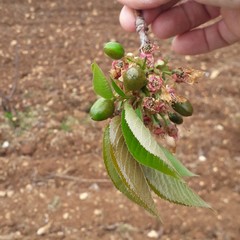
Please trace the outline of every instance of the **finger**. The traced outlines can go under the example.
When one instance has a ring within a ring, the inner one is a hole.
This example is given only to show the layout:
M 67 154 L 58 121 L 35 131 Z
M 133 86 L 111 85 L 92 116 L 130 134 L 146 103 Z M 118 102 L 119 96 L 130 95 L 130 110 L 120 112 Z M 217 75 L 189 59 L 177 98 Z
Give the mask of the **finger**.
M 215 49 L 221 48 L 232 44 L 238 41 L 240 37 L 232 33 L 229 29 L 224 20 L 221 20 L 213 25 L 202 29 L 197 29 L 178 36 L 173 40 L 172 45 L 172 49 L 176 52 L 180 54 L 185 54 L 192 55 L 204 53 L 209 52 Z
M 121 11 L 120 13 L 119 20 L 121 25 L 126 31 L 133 32 L 135 31 L 135 14 L 134 10 L 126 6 L 124 6 Z
M 122 10 L 119 17 L 120 23 L 125 30 L 131 32 L 135 31 L 135 10 L 132 9 L 126 6 L 125 5 L 122 9 Z M 150 9 L 146 10 L 143 11 L 143 15 L 145 20 L 147 24 L 151 24 L 155 19 L 160 14 L 175 5 L 179 0 L 172 0 L 167 3 L 157 8 Z
M 216 6 L 220 7 L 233 8 L 240 8 L 240 1 L 238 0 L 229 0 L 225 1 L 221 0 L 195 0 L 198 2 L 203 4 Z
M 146 24 L 151 24 L 160 14 L 166 11 L 172 7 L 178 2 L 180 1 L 178 0 L 172 0 L 167 3 L 160 6 L 161 7 L 145 10 L 144 9 L 143 14 L 145 21 L 148 23 Z
M 183 4 L 176 6 L 161 14 L 156 18 L 152 24 L 152 30 L 157 37 L 162 39 L 171 37 L 176 35 L 181 34 L 194 28 L 208 21 L 213 18 L 216 18 L 220 13 L 219 9 L 215 7 L 202 5 L 193 1 L 190 1 Z
M 120 2 L 124 5 L 128 6 L 129 8 L 142 10 L 155 8 L 160 6 L 171 1 L 172 0 L 147 0 L 149 1 L 143 0 L 117 0 Z M 181 0 L 177 0 L 179 1 Z

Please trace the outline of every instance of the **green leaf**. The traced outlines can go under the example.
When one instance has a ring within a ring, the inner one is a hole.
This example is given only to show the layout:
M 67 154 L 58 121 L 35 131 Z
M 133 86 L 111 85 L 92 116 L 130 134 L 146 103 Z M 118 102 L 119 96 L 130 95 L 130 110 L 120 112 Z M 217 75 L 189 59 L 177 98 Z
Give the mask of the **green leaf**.
M 139 120 L 143 121 L 143 115 L 140 107 L 139 107 L 135 109 L 136 115 L 141 119 Z
M 178 174 L 183 177 L 188 176 L 196 176 L 191 172 L 165 148 L 159 145 L 144 124 L 140 119 L 136 119 L 137 117 L 132 107 L 127 103 L 125 103 L 124 110 L 122 116 L 122 120 L 123 132 L 125 140 L 130 151 L 136 160 L 137 160 L 142 164 L 163 172 L 163 173 L 177 177 L 178 177 Z
M 95 93 L 102 97 L 106 99 L 110 99 L 113 98 L 113 93 L 110 85 L 107 79 L 101 69 L 98 65 L 98 64 L 94 62 L 92 65 L 93 81 L 93 86 Z
M 120 87 L 116 84 L 114 80 L 111 80 L 112 86 L 116 93 L 123 98 L 127 98 L 126 94 L 124 93 Z
M 146 177 L 152 190 L 160 197 L 171 202 L 187 206 L 203 207 L 210 208 L 212 208 L 204 201 L 186 185 L 186 183 L 180 179 L 177 179 L 168 175 L 167 175 L 155 170 L 148 167 L 143 166 L 143 170 Z
M 172 164 L 174 167 L 182 177 L 190 177 L 199 176 L 193 173 L 184 166 L 170 151 L 163 147 L 159 145 L 160 149 L 161 148 L 165 155 Z
M 152 214 L 159 217 L 158 213 L 151 195 L 150 189 L 147 182 L 145 178 L 140 164 L 132 157 L 127 148 L 122 134 L 121 127 L 121 121 L 120 117 L 114 117 L 110 123 L 110 132 L 109 130 L 110 144 L 105 141 L 105 148 L 108 143 L 110 147 L 111 160 L 118 174 L 131 196 L 130 199 L 139 205 L 143 207 Z M 129 197 L 129 193 L 125 195 Z M 112 145 L 112 152 L 111 150 Z
M 109 137 L 109 127 L 108 125 L 105 129 L 103 139 L 103 153 L 104 163 L 109 176 L 111 179 L 115 187 L 126 196 L 135 203 L 140 204 L 137 197 L 134 197 L 133 193 L 129 190 L 127 184 L 124 183 L 124 182 L 119 175 L 113 163 L 115 161 L 116 163 L 116 159 L 114 157 L 112 150 L 112 148 Z
M 130 105 L 125 103 L 123 112 L 122 113 L 122 129 L 125 141 L 128 149 L 134 158 L 140 163 L 144 165 L 155 169 L 169 175 L 179 178 L 180 176 L 173 167 L 171 163 L 165 155 L 159 146 L 156 141 L 152 136 L 150 132 L 144 125 L 144 124 L 138 116 Z

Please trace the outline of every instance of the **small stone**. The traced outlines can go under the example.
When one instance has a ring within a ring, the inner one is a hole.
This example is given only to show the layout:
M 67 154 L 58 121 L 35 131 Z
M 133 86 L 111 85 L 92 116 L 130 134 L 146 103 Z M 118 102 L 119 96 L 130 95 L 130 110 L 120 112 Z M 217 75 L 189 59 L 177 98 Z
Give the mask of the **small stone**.
M 219 124 L 215 126 L 214 129 L 221 131 L 225 130 L 223 129 L 225 128 L 221 125 Z
M 186 61 L 191 61 L 192 59 L 192 57 L 188 55 L 186 55 L 185 58 Z
M 102 210 L 98 209 L 95 209 L 94 211 L 94 215 L 98 216 L 102 215 Z
M 98 184 L 96 183 L 94 183 L 92 184 L 91 185 L 89 188 L 91 190 L 95 191 L 99 191 L 100 189 Z
M 154 230 L 150 230 L 152 231 L 148 232 L 147 237 L 152 238 L 156 238 L 156 240 L 159 236 L 158 232 Z
M 89 194 L 86 192 L 82 193 L 79 195 L 80 200 L 86 200 L 88 198 Z
M 203 181 L 200 181 L 199 184 L 202 188 L 205 184 Z
M 16 40 L 12 40 L 10 44 L 12 46 L 13 46 L 17 45 L 17 41 Z
M 14 191 L 12 190 L 8 190 L 6 194 L 8 195 L 6 196 L 10 198 L 14 195 Z
M 221 72 L 217 69 L 215 69 L 211 72 L 210 76 L 210 79 L 214 79 L 218 77 L 220 73 Z
M 45 225 L 46 226 L 40 227 L 37 231 L 37 235 L 41 236 L 44 235 L 49 232 L 49 230 L 52 224 L 51 220 L 50 222 Z
M 207 159 L 204 155 L 200 155 L 198 158 L 199 161 L 201 162 L 205 162 Z
M 5 197 L 6 195 L 6 191 L 0 191 L 0 197 Z
M 26 186 L 26 190 L 29 192 L 31 192 L 33 190 L 33 186 L 31 184 L 27 184 Z
M 222 201 L 226 204 L 230 203 L 229 202 L 229 199 L 228 198 L 224 198 Z
M 216 167 L 214 167 L 213 169 L 213 173 L 214 171 L 215 173 L 218 172 L 218 168 Z
M 64 213 L 63 215 L 63 219 L 65 219 L 65 220 L 69 218 L 69 213 Z
M 5 149 L 9 147 L 10 143 L 8 141 L 4 141 L 2 145 L 3 146 L 1 147 Z

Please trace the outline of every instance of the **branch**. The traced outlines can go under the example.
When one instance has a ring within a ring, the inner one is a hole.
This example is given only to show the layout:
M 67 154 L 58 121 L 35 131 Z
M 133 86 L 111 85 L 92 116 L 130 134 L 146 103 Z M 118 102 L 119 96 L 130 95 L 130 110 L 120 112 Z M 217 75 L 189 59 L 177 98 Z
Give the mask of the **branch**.
M 138 32 L 141 44 L 140 49 L 141 50 L 145 49 L 146 47 L 147 49 L 150 44 L 150 41 L 148 37 L 148 27 L 143 17 L 142 12 L 141 10 L 136 10 L 136 21 L 135 23 L 136 27 L 136 31 Z
M 10 100 L 11 100 L 13 96 L 17 89 L 19 77 L 19 56 L 18 45 L 16 45 L 16 49 L 14 62 L 15 68 L 15 76 L 13 80 L 13 84 L 10 94 L 6 97 Z
M 59 178 L 64 180 L 75 181 L 81 183 L 110 183 L 110 180 L 108 179 L 86 179 L 77 177 L 64 174 L 57 173 L 54 173 L 50 174 L 45 178 L 50 179 L 54 179 Z
M 15 70 L 15 77 L 13 78 L 13 82 L 10 94 L 8 95 L 4 95 L 0 90 L 0 98 L 2 99 L 1 104 L 4 112 L 11 112 L 11 106 L 10 101 L 11 103 L 12 98 L 15 93 L 17 89 L 19 77 L 19 56 L 18 47 L 16 44 L 16 49 L 14 62 Z

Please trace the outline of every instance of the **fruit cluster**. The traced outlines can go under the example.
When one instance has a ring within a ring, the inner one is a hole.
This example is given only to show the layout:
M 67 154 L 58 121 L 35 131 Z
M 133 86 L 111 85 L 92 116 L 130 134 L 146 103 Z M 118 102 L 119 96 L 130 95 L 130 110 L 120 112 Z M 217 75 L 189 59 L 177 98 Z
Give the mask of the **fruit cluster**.
M 113 59 L 112 66 L 110 72 L 110 77 L 111 87 L 113 91 L 113 95 L 107 99 L 101 98 L 95 102 L 90 110 L 90 115 L 93 120 L 100 121 L 121 114 L 123 104 L 126 100 L 131 104 L 139 117 L 150 130 L 154 134 L 163 137 L 167 135 L 176 139 L 178 138 L 178 132 L 177 125 L 183 123 L 183 117 L 191 116 L 193 112 L 193 108 L 189 100 L 177 93 L 177 85 L 183 83 L 192 84 L 202 76 L 202 72 L 187 68 L 170 68 L 168 61 L 160 58 L 155 59 L 154 53 L 157 51 L 157 47 L 150 43 L 141 48 L 139 56 L 131 54 L 126 54 L 122 45 L 116 42 L 110 42 L 105 44 L 104 49 L 104 53 L 108 56 Z

